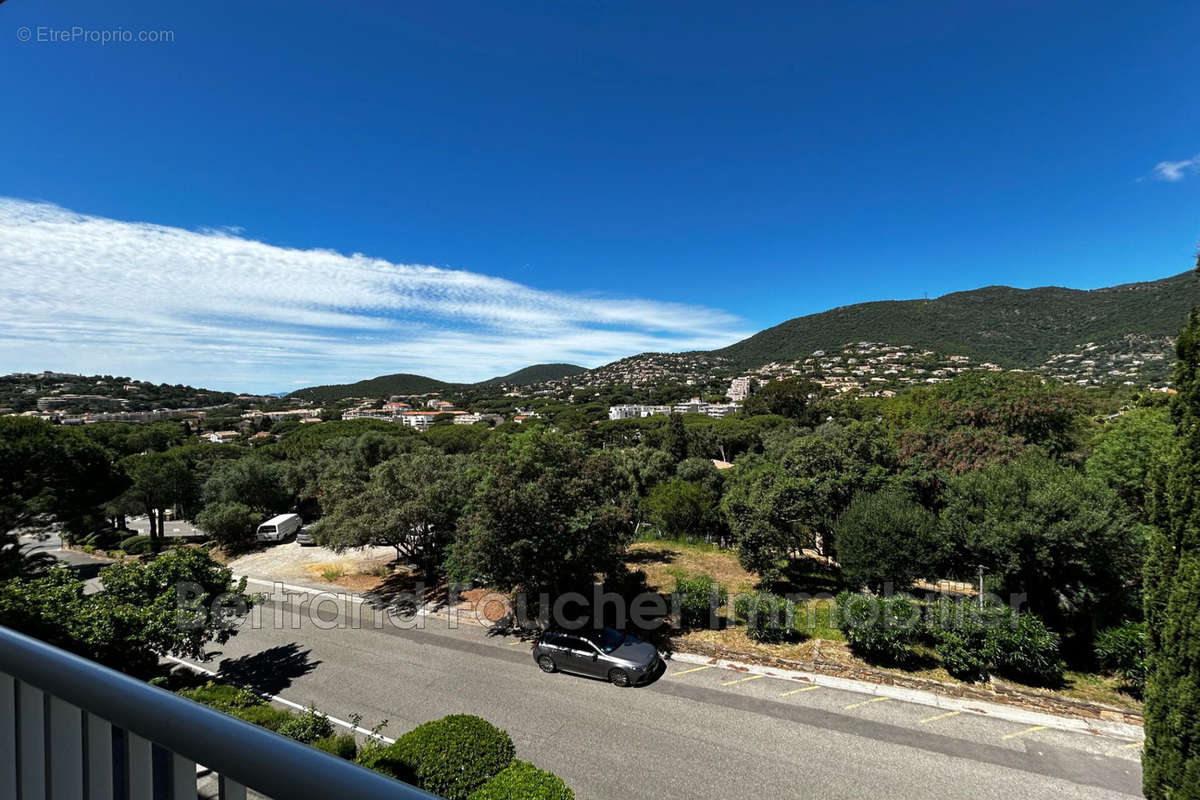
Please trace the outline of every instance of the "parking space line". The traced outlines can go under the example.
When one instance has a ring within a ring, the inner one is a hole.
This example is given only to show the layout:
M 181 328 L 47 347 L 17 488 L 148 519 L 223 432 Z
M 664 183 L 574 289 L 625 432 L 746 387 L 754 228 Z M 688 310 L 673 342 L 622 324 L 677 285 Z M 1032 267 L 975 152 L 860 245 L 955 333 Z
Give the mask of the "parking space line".
M 1047 727 L 1043 725 L 1036 725 L 1019 731 L 1002 736 L 1000 740 L 1007 740 L 1029 733 L 1043 730 Z
M 919 724 L 924 724 L 955 716 L 962 713 L 961 711 L 951 711 L 919 720 Z
M 823 688 L 817 685 L 811 685 L 783 692 L 780 696 L 782 697 L 791 695 L 797 693 L 810 691 Z
M 684 675 L 698 671 L 710 669 L 716 665 L 709 664 L 684 670 L 673 673 L 674 676 Z
M 875 697 L 870 699 L 844 706 L 844 710 L 854 709 L 868 704 L 888 701 L 891 698 L 885 697 Z
M 1143 742 L 1133 742 L 1121 746 L 1119 749 L 1126 749 L 1135 747 L 1140 748 L 1143 746 Z
M 763 674 L 756 674 L 746 677 L 737 679 L 732 681 L 724 682 L 720 685 L 727 686 L 754 680 L 765 677 Z
M 507 645 L 508 646 L 512 647 L 526 644 L 526 642 L 519 640 L 518 641 L 512 642 Z

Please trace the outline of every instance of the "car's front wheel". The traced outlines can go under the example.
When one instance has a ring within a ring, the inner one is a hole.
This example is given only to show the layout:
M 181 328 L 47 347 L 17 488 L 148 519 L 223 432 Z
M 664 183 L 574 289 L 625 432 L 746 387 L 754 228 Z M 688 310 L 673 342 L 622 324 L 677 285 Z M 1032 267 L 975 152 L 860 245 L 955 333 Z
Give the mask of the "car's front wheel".
M 608 675 L 609 681 L 614 685 L 620 687 L 628 687 L 631 683 L 628 673 L 621 669 L 611 669 Z
M 543 655 L 538 658 L 538 665 L 541 670 L 546 673 L 552 673 L 556 672 L 557 668 L 552 658 L 547 655 Z

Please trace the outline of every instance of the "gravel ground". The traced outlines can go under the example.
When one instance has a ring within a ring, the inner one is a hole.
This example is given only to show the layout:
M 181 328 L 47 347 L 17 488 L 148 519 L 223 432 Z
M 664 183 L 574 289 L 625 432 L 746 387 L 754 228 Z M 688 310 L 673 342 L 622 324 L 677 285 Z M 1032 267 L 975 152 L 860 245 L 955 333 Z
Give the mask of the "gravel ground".
M 263 549 L 238 558 L 228 565 L 237 574 L 266 580 L 322 582 L 322 572 L 327 569 L 339 569 L 347 576 L 370 572 L 384 567 L 395 559 L 395 550 L 390 547 L 370 547 L 352 550 L 339 554 L 329 549 L 317 546 L 303 547 L 293 541 L 267 546 Z

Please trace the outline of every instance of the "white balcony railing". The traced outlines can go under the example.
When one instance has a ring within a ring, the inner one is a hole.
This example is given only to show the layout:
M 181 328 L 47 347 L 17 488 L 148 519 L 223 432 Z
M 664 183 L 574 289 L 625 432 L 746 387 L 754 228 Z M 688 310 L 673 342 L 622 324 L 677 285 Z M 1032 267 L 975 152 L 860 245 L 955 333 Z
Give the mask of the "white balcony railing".
M 197 796 L 197 764 L 218 775 L 221 800 L 244 798 L 248 788 L 268 798 L 438 800 L 431 794 L 157 688 L 24 635 L 0 626 L 0 800 L 194 800 Z

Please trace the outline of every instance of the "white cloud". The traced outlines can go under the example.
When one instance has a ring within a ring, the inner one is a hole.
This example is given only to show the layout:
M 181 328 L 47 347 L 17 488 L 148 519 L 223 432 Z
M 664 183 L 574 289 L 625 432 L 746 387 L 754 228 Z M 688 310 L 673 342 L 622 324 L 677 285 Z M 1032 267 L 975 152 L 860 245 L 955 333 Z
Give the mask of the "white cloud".
M 5 298 L 0 305 L 0 372 L 48 369 L 129 375 L 148 379 L 256 391 L 281 390 L 298 385 L 351 380 L 405 370 L 450 380 L 476 380 L 542 361 L 568 361 L 592 366 L 638 352 L 701 349 L 723 346 L 747 335 L 740 319 L 717 309 L 649 300 L 543 291 L 500 278 L 464 271 L 395 263 L 358 254 L 283 248 L 244 238 L 236 228 L 196 231 L 82 215 L 48 204 L 0 198 L 0 280 Z
M 1152 169 L 1152 174 L 1156 179 L 1171 182 L 1176 182 L 1184 179 L 1187 175 L 1200 173 L 1200 153 L 1190 158 L 1178 161 L 1161 161 Z

